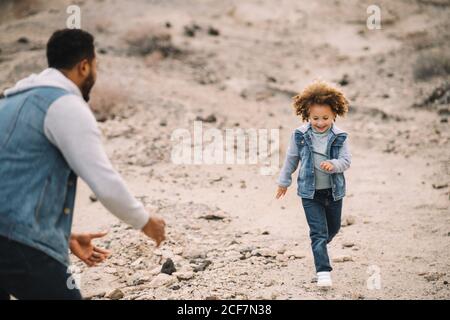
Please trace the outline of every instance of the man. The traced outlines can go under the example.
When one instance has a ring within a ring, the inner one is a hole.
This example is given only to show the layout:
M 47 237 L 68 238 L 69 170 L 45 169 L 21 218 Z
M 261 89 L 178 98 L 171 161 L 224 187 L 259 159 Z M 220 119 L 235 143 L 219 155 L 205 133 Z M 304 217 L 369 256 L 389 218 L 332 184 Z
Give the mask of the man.
M 69 246 L 73 253 L 91 267 L 107 258 L 109 252 L 93 245 L 91 239 L 106 235 L 104 233 L 71 235 L 71 230 L 77 179 L 78 175 L 86 182 L 103 205 L 116 216 L 156 241 L 157 247 L 165 238 L 165 221 L 156 215 L 150 216 L 141 203 L 132 196 L 119 174 L 114 170 L 101 144 L 101 135 L 94 117 L 88 105 L 89 95 L 96 79 L 96 60 L 93 36 L 83 30 L 57 30 L 47 42 L 47 58 L 49 68 L 37 75 L 33 75 L 20 81 L 12 88 L 4 91 L 4 98 L 0 100 L 0 299 L 9 299 L 10 295 L 20 299 L 81 299 L 80 292 L 67 286 L 70 275 L 67 271 Z

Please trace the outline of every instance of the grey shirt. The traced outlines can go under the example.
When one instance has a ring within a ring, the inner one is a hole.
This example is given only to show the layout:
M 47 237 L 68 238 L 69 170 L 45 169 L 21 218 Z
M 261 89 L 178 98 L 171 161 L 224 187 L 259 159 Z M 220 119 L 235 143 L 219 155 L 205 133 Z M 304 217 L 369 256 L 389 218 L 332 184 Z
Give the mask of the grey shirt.
M 324 189 L 331 188 L 331 184 L 330 173 L 320 168 L 320 164 L 324 161 L 328 160 L 328 156 L 326 155 L 326 151 L 328 143 L 328 139 L 331 127 L 325 131 L 321 133 L 316 131 L 312 128 L 312 135 L 311 135 L 314 166 L 315 185 L 315 189 Z

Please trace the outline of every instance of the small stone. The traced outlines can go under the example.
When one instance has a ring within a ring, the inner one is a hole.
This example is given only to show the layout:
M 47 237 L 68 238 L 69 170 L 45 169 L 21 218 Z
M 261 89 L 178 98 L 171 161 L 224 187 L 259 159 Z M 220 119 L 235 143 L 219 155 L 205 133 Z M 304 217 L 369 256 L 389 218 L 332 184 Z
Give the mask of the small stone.
M 221 211 L 217 211 L 213 213 L 209 213 L 204 215 L 199 216 L 199 219 L 212 220 L 222 220 L 229 219 L 229 217 L 225 212 Z
M 274 250 L 267 248 L 260 248 L 262 249 L 257 249 L 252 252 L 252 255 L 267 257 L 275 257 L 277 256 L 277 252 Z
M 210 26 L 208 29 L 208 34 L 212 36 L 219 36 L 220 34 L 219 30 L 215 28 Z
M 144 259 L 145 258 L 141 257 L 139 258 L 133 262 L 131 264 L 132 267 L 135 267 L 139 265 Z
M 167 121 L 165 120 L 161 120 L 159 124 L 159 125 L 164 127 L 167 126 Z
M 200 264 L 195 267 L 194 267 L 193 271 L 196 272 L 204 271 L 208 266 L 212 264 L 213 263 L 209 260 L 205 260 L 200 263 Z
M 213 114 L 211 114 L 205 118 L 201 117 L 202 116 L 197 116 L 195 120 L 198 121 L 202 121 L 208 123 L 215 123 L 217 120 L 216 116 Z
M 171 275 L 161 273 L 155 277 L 150 283 L 149 286 L 152 288 L 156 288 L 165 286 L 169 286 L 177 282 L 177 278 Z
M 174 247 L 172 251 L 174 255 L 182 255 L 183 251 L 183 247 Z
M 353 258 L 351 256 L 343 255 L 342 256 L 338 256 L 334 258 L 333 257 L 333 262 L 339 263 L 344 262 L 353 261 Z
M 447 183 L 443 183 L 439 184 L 435 183 L 437 184 L 432 184 L 432 186 L 434 189 L 438 189 L 447 188 L 448 186 L 448 184 Z
M 187 271 L 183 272 L 176 272 L 172 274 L 177 277 L 178 280 L 189 280 L 193 278 L 194 276 L 194 272 L 190 271 Z
M 428 273 L 427 272 L 424 276 L 425 279 L 430 282 L 439 280 L 441 278 L 446 275 L 444 273 L 432 272 Z
M 176 269 L 174 264 L 172 260 L 170 258 L 166 260 L 162 266 L 161 271 L 161 273 L 164 273 L 170 275 L 175 272 L 176 272 Z
M 354 246 L 355 244 L 352 242 L 344 242 L 343 245 L 344 248 L 350 248 Z
M 346 216 L 342 222 L 341 226 L 344 227 L 349 226 L 355 224 L 355 222 L 356 222 L 354 217 L 350 215 L 348 216 Z
M 28 44 L 30 42 L 28 38 L 26 37 L 20 37 L 17 41 L 18 43 L 23 44 Z
M 114 290 L 107 294 L 106 297 L 112 300 L 118 300 L 123 298 L 124 297 L 124 293 L 119 289 L 114 289 Z
M 284 252 L 284 255 L 290 258 L 301 259 L 305 257 L 305 254 L 299 251 L 291 250 Z
M 109 274 L 113 274 L 117 272 L 117 269 L 112 267 L 106 267 L 105 269 L 104 267 L 104 272 Z
M 94 202 L 98 201 L 98 200 L 95 194 L 91 194 L 89 197 L 89 199 L 92 201 L 90 202 Z
M 154 276 L 160 274 L 161 270 L 161 268 L 162 267 L 158 266 L 156 267 L 150 271 L 150 274 Z
M 184 258 L 189 259 L 202 259 L 206 258 L 206 253 L 203 252 L 199 250 L 195 249 L 190 249 L 188 250 L 184 250 L 183 255 Z
M 285 262 L 289 260 L 289 257 L 286 256 L 282 254 L 280 254 L 276 256 L 276 260 L 281 262 Z

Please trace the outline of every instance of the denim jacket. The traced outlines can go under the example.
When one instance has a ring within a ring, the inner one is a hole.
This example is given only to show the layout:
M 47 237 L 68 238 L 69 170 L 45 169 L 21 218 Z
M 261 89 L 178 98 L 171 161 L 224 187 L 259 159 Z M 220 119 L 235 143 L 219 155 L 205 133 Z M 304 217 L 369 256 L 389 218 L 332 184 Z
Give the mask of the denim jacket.
M 298 187 L 297 194 L 303 198 L 313 199 L 315 191 L 314 164 L 312 149 L 311 132 L 311 125 L 309 123 L 294 130 L 290 142 L 287 152 L 285 162 L 279 176 L 278 183 L 280 186 L 287 187 L 291 185 L 292 180 L 291 175 L 297 168 L 300 161 L 300 167 L 297 182 Z M 327 155 L 334 168 L 330 173 L 331 179 L 332 194 L 335 201 L 342 199 L 345 195 L 346 189 L 346 184 L 343 172 L 349 168 L 351 163 L 351 154 L 348 147 L 347 138 L 347 133 L 338 128 L 333 124 L 328 136 Z
M 71 169 L 61 153 L 46 137 L 44 133 L 44 121 L 48 108 L 55 100 L 64 95 L 69 94 L 66 90 L 54 87 L 38 87 L 8 96 L 0 101 L 0 235 L 42 251 L 65 265 L 69 264 L 68 255 L 68 241 L 71 231 L 77 176 Z

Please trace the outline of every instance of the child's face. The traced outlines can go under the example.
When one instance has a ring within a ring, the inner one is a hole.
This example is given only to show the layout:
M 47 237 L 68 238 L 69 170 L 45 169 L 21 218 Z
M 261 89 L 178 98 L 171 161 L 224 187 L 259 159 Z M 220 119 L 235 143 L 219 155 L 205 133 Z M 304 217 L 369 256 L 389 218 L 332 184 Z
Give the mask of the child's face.
M 330 106 L 326 105 L 316 105 L 318 104 L 310 106 L 309 115 L 311 125 L 313 129 L 319 132 L 323 132 L 330 128 L 335 118 L 335 115 L 332 110 Z

